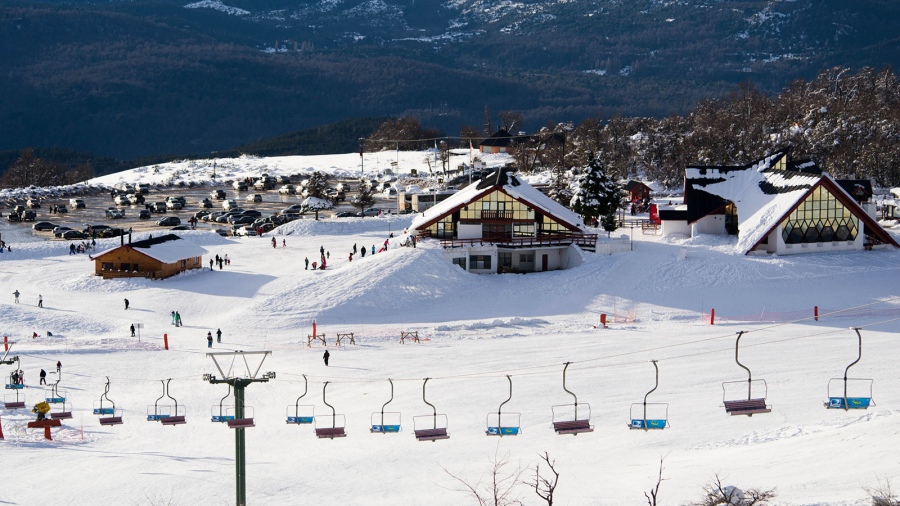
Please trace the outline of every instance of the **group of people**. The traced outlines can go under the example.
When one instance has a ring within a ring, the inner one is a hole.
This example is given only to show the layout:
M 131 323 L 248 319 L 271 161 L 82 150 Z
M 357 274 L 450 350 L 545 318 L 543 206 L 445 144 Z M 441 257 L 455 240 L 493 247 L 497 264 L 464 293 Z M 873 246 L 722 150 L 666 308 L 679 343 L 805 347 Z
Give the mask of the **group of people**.
M 180 313 L 177 311 L 172 311 L 171 314 L 172 321 L 172 325 L 178 327 L 182 326 L 182 321 Z
M 49 213 L 52 214 L 59 214 L 59 205 L 51 205 L 49 208 Z
M 210 270 L 214 270 L 213 269 L 214 264 L 218 266 L 221 271 L 224 265 L 230 265 L 230 260 L 227 254 L 223 256 L 216 254 L 215 257 L 210 259 Z
M 77 253 L 83 253 L 87 251 L 95 248 L 96 242 L 93 238 L 90 243 L 83 241 L 77 245 L 77 247 L 75 243 L 70 243 L 69 250 L 69 254 L 73 255 Z
M 207 338 L 208 344 L 208 348 L 212 348 L 213 341 L 213 337 L 211 331 L 208 331 Z M 216 334 L 216 341 L 217 343 L 221 343 L 222 332 L 220 328 L 218 328 Z
M 271 239 L 272 246 L 273 248 L 277 248 L 277 239 L 273 236 Z M 286 247 L 286 240 L 284 237 L 282 240 L 282 247 Z
M 21 294 L 18 290 L 16 290 L 12 293 L 14 296 L 14 303 L 16 304 L 20 303 L 19 298 Z M 42 308 L 43 306 L 43 299 L 41 294 L 38 295 L 37 303 L 37 307 Z

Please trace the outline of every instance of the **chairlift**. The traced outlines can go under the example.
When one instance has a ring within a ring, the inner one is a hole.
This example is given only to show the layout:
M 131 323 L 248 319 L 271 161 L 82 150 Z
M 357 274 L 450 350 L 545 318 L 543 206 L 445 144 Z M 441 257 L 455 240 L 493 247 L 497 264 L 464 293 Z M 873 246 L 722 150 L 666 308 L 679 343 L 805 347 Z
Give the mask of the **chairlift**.
M 5 382 L 5 389 L 12 390 L 17 390 L 24 389 L 24 385 L 18 377 L 17 374 L 21 367 L 18 356 L 15 356 L 10 359 L 5 359 L 0 362 L 4 365 L 15 365 L 8 377 L 8 381 Z
M 433 413 L 429 415 L 413 416 L 415 437 L 419 441 L 434 441 L 440 439 L 447 439 L 451 436 L 447 433 L 448 420 L 446 414 L 437 414 L 436 409 L 433 404 L 429 403 L 425 397 L 425 388 L 430 378 L 425 378 L 423 385 L 423 401 L 432 408 Z
M 389 400 L 384 403 L 380 412 L 376 412 L 371 415 L 371 425 L 370 432 L 375 433 L 398 433 L 401 429 L 401 413 L 397 412 L 385 412 L 385 407 L 394 400 L 394 388 L 392 379 L 388 378 L 391 388 L 391 395 Z
M 18 409 L 25 408 L 25 397 L 24 393 L 20 391 L 20 389 L 16 388 L 13 393 L 4 395 L 4 407 L 7 409 Z
M 668 427 L 667 415 L 668 407 L 668 403 L 647 403 L 648 396 L 658 388 L 659 373 L 658 369 L 657 360 L 651 360 L 654 366 L 656 373 L 656 382 L 654 387 L 644 395 L 643 403 L 635 403 L 631 405 L 629 429 L 642 429 L 646 431 L 653 429 L 664 429 Z
M 66 400 L 66 391 L 58 388 L 59 378 L 51 387 L 50 397 L 46 397 L 46 401 L 53 407 L 60 404 L 62 405 L 59 411 L 51 411 L 50 414 L 51 419 L 71 419 L 72 415 L 71 408 L 67 409 Z
M 507 399 L 501 403 L 496 413 L 489 413 L 487 416 L 487 424 L 486 435 L 493 436 L 518 435 L 520 431 L 520 413 L 503 413 L 502 410 L 503 405 L 510 401 L 512 397 L 512 381 L 510 375 L 506 375 L 509 383 L 509 395 Z
M 226 399 L 231 395 L 231 385 L 228 383 L 228 391 L 224 397 L 220 400 L 219 404 L 212 406 L 211 413 L 211 421 L 215 423 L 226 423 L 235 419 L 235 409 L 234 405 L 228 405 L 224 404 Z
M 332 410 L 332 415 L 320 415 L 314 417 L 315 423 L 315 431 L 318 438 L 327 438 L 332 439 L 336 437 L 346 437 L 345 428 L 345 419 L 343 414 L 339 415 L 335 413 L 334 407 L 327 402 L 325 397 L 328 381 L 326 381 L 323 387 L 323 403 Z
M 829 409 L 841 409 L 845 410 L 856 409 L 864 409 L 875 405 L 872 396 L 873 379 L 848 378 L 849 369 L 861 360 L 862 340 L 859 327 L 852 327 L 858 337 L 858 358 L 846 367 L 843 378 L 831 378 L 828 383 L 828 401 L 823 404 Z
M 739 343 L 742 336 L 745 331 L 740 331 L 736 340 L 735 349 L 735 362 L 748 373 L 748 378 L 746 382 L 747 392 L 746 398 L 738 397 L 735 391 L 745 383 L 744 381 L 739 381 L 723 382 L 723 403 L 727 413 L 734 415 L 742 415 L 751 416 L 758 413 L 766 413 L 771 412 L 771 406 L 766 404 L 767 389 L 767 385 L 765 381 L 761 379 L 753 380 L 751 371 L 739 361 Z M 762 393 L 761 397 L 757 394 Z
M 575 404 L 551 406 L 554 430 L 559 434 L 571 434 L 576 435 L 583 432 L 592 432 L 594 427 L 590 424 L 591 414 L 590 405 L 586 403 L 580 404 L 581 411 L 579 414 L 579 404 L 577 400 L 577 396 L 566 387 L 566 371 L 571 362 L 564 363 L 563 378 L 563 389 L 572 396 Z
M 308 394 L 308 381 L 306 375 L 303 373 L 304 382 L 305 386 L 304 393 L 298 397 L 294 405 L 287 406 L 287 411 L 286 422 L 290 424 L 310 424 L 314 422 L 314 406 L 310 405 L 300 405 L 300 400 Z
M 162 395 L 157 399 L 153 406 L 149 406 L 147 412 L 147 421 L 158 421 L 165 425 L 177 425 L 186 423 L 185 413 L 185 406 L 179 406 L 177 400 L 169 394 L 169 384 L 171 379 L 161 380 L 163 390 Z M 173 404 L 160 404 L 160 402 L 165 396 L 172 400 Z
M 116 409 L 114 401 L 108 398 L 109 384 L 110 382 L 108 377 L 106 377 L 106 381 L 105 390 L 98 401 L 95 401 L 93 410 L 93 414 L 100 416 L 99 421 L 101 425 L 117 425 L 123 423 L 121 409 Z M 109 405 L 104 407 L 104 399 Z

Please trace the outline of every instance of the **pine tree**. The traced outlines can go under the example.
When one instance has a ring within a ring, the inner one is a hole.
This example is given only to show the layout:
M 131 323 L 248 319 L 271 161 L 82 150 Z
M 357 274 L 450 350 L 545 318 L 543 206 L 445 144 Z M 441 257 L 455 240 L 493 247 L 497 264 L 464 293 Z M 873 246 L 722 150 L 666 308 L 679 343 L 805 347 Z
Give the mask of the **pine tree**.
M 593 156 L 578 182 L 578 187 L 571 201 L 571 209 L 582 216 L 586 223 L 590 222 L 601 217 L 611 217 L 614 222 L 616 212 L 625 196 L 624 192 L 613 179 L 607 175 L 599 156 Z
M 357 193 L 350 199 L 350 204 L 357 208 L 362 212 L 367 208 L 372 206 L 375 202 L 374 192 L 372 188 L 368 183 L 366 179 L 359 179 Z

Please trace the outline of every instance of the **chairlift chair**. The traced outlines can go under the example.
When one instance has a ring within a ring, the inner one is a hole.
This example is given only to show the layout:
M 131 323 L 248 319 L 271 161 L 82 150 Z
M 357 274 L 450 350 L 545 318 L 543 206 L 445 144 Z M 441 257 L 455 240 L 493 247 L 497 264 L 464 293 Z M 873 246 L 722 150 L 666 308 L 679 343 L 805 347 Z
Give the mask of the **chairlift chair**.
M 14 365 L 13 370 L 9 373 L 8 379 L 5 383 L 5 389 L 12 390 L 19 390 L 24 389 L 24 383 L 19 379 L 14 379 L 14 375 L 22 368 L 17 355 L 9 359 L 4 358 L 0 363 L 7 365 Z
M 59 378 L 51 387 L 50 395 L 45 399 L 52 407 L 56 407 L 61 404 L 59 411 L 51 411 L 50 414 L 51 419 L 71 419 L 72 415 L 71 408 L 67 409 L 66 396 L 65 389 L 58 389 Z
M 310 424 L 314 422 L 314 406 L 308 405 L 300 405 L 300 400 L 308 394 L 308 381 L 306 375 L 303 374 L 305 385 L 304 393 L 298 397 L 294 405 L 287 405 L 286 423 L 291 424 Z
M 642 429 L 646 431 L 653 429 L 664 429 L 668 427 L 667 415 L 668 407 L 668 403 L 647 403 L 648 396 L 658 388 L 659 376 L 657 360 L 651 360 L 654 366 L 656 374 L 656 382 L 654 387 L 644 395 L 643 403 L 635 403 L 631 405 L 629 429 Z
M 425 397 L 425 387 L 429 378 L 425 378 L 423 385 L 423 401 L 432 408 L 433 413 L 429 415 L 413 416 L 415 438 L 419 441 L 435 441 L 439 439 L 447 439 L 451 436 L 447 433 L 448 421 L 446 414 L 437 414 L 436 409 L 433 404 L 429 403 Z
M 158 421 L 165 425 L 177 425 L 186 423 L 185 410 L 185 406 L 179 406 L 177 400 L 169 394 L 169 383 L 171 379 L 166 380 L 161 380 L 163 391 L 162 395 L 156 400 L 153 406 L 148 407 L 147 421 Z M 173 404 L 160 404 L 160 402 L 165 396 L 172 400 Z
M 733 415 L 742 415 L 751 416 L 754 414 L 771 412 L 771 406 L 766 404 L 767 388 L 765 381 L 761 379 L 753 380 L 751 371 L 739 361 L 739 343 L 742 336 L 745 331 L 740 331 L 736 340 L 735 349 L 735 362 L 748 373 L 748 378 L 746 382 L 740 381 L 723 382 L 723 403 L 727 413 Z M 743 386 L 746 383 L 747 393 L 746 398 L 731 395 L 735 389 Z M 757 394 L 762 393 L 761 397 Z M 757 395 L 753 395 L 755 391 Z
M 380 412 L 371 413 L 371 423 L 370 432 L 386 434 L 389 433 L 399 433 L 401 429 L 401 413 L 397 412 L 385 412 L 385 407 L 394 400 L 394 389 L 392 379 L 388 378 L 391 388 L 391 395 L 389 400 L 384 403 Z
M 509 383 L 509 395 L 507 399 L 501 403 L 496 413 L 489 413 L 487 416 L 487 424 L 486 435 L 493 436 L 518 435 L 520 432 L 520 413 L 503 413 L 502 410 L 503 405 L 510 401 L 512 397 L 512 381 L 510 375 L 506 375 Z
M 339 415 L 335 413 L 334 407 L 327 402 L 325 397 L 328 381 L 326 381 L 323 387 L 323 403 L 331 409 L 332 415 L 323 415 L 315 416 L 315 432 L 318 438 L 327 438 L 332 439 L 336 437 L 346 437 L 345 428 L 345 419 L 343 414 Z
M 592 432 L 594 427 L 590 424 L 591 414 L 590 405 L 586 403 L 579 404 L 577 400 L 577 396 L 566 387 L 566 371 L 571 362 L 564 363 L 563 378 L 563 389 L 572 396 L 575 404 L 551 406 L 554 430 L 559 434 L 571 434 L 576 435 L 583 432 Z
M 19 389 L 15 389 L 13 394 L 4 394 L 4 407 L 7 409 L 18 409 L 25 408 L 25 395 Z
M 824 404 L 826 408 L 847 410 L 854 409 L 864 409 L 875 405 L 872 396 L 873 379 L 848 378 L 849 369 L 861 360 L 862 340 L 859 328 L 853 327 L 858 337 L 858 358 L 846 367 L 843 378 L 831 378 L 828 383 L 828 399 Z
M 228 383 L 228 391 L 224 397 L 220 401 L 217 405 L 213 405 L 211 409 L 211 421 L 214 423 L 226 423 L 235 419 L 235 405 L 226 405 L 225 401 L 231 394 L 231 385 Z
M 121 409 L 116 409 L 114 401 L 108 398 L 109 384 L 110 382 L 108 377 L 106 377 L 106 381 L 105 390 L 98 401 L 94 403 L 93 413 L 100 416 L 99 421 L 101 425 L 117 425 L 123 423 L 123 419 Z M 104 399 L 109 404 L 104 407 Z

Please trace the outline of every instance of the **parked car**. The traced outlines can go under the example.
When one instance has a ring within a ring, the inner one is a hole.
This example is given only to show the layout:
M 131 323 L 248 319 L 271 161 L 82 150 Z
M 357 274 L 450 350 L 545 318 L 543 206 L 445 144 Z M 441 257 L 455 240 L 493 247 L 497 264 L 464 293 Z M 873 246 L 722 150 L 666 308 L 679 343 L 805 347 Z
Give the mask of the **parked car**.
M 126 195 L 119 195 L 114 198 L 115 205 L 131 205 L 131 202 Z
M 193 216 L 196 219 L 201 219 L 205 216 L 212 213 L 208 210 L 201 210 L 194 213 Z
M 228 200 L 226 200 L 223 204 L 223 208 L 226 210 L 233 210 L 238 208 L 238 205 L 236 201 L 232 199 Z
M 33 221 L 35 220 L 37 215 L 35 211 L 28 209 L 19 214 L 21 221 Z
M 251 226 L 243 226 L 235 230 L 235 235 L 242 236 L 257 236 L 257 232 L 255 228 Z
M 140 210 L 138 216 L 139 219 L 147 219 L 151 218 L 151 214 L 149 210 L 143 209 L 145 210 Z
M 35 198 L 31 198 L 27 200 L 26 205 L 28 208 L 32 208 L 32 209 L 36 208 L 40 208 L 40 201 Z
M 172 210 L 181 210 L 183 207 L 183 203 L 178 200 L 167 200 L 166 203 L 166 208 Z
M 83 199 L 78 199 L 74 198 L 69 200 L 69 205 L 73 207 L 73 209 L 82 209 L 86 207 L 85 202 Z
M 294 185 L 290 184 L 285 184 L 278 190 L 280 194 L 286 195 L 295 194 L 296 194 L 296 188 Z
M 288 207 L 281 211 L 281 214 L 292 213 L 301 213 L 305 209 L 303 205 L 299 204 L 295 204 Z
M 164 226 L 169 227 L 176 226 L 181 224 L 181 220 L 177 217 L 173 216 L 169 216 L 158 219 L 155 223 L 159 226 Z
M 62 204 L 56 206 L 55 212 L 58 214 L 67 213 L 68 211 L 66 205 Z
M 248 186 L 246 182 L 242 181 L 236 181 L 232 183 L 232 185 L 233 189 L 239 191 L 248 191 Z
M 125 217 L 125 212 L 116 208 L 108 208 L 105 212 L 106 217 L 112 219 L 121 219 Z
M 261 195 L 259 194 L 251 194 L 247 196 L 245 200 L 250 202 L 259 203 L 263 200 Z
M 73 230 L 69 227 L 63 226 L 57 226 L 59 227 L 55 227 L 52 231 L 54 236 L 58 238 L 61 238 L 65 231 Z
M 179 225 L 171 228 L 171 230 L 190 230 L 190 227 L 189 227 L 185 225 Z
M 212 201 L 207 198 L 203 198 L 199 203 L 200 207 L 206 209 L 214 207 Z
M 60 236 L 64 239 L 70 240 L 79 239 L 85 239 L 91 236 L 83 232 L 75 230 L 67 230 Z
M 107 228 L 99 231 L 96 235 L 101 238 L 110 238 L 125 235 L 126 231 L 121 228 Z
M 225 191 L 220 189 L 216 189 L 218 190 L 213 190 L 210 194 L 210 198 L 214 199 L 215 200 L 222 200 L 226 199 L 227 196 Z
M 10 222 L 17 222 L 21 221 L 21 219 L 18 213 L 12 212 L 7 215 L 7 220 Z
M 357 217 L 357 213 L 349 212 L 344 211 L 346 212 L 339 212 L 335 214 L 336 219 L 337 218 L 342 218 Z
M 58 226 L 50 222 L 38 222 L 33 225 L 33 230 L 38 231 L 51 231 Z
M 110 227 L 106 225 L 87 225 L 83 232 L 89 235 L 99 234 L 103 230 L 109 229 Z
M 236 215 L 229 217 L 228 222 L 234 225 L 247 225 L 253 223 L 257 218 L 250 216 Z
M 150 192 L 150 188 L 149 184 L 145 183 L 139 183 L 135 189 L 135 193 L 139 193 L 145 195 L 149 193 Z
M 357 216 L 363 217 L 364 216 L 377 216 L 381 214 L 381 209 L 375 208 L 368 208 L 361 212 L 357 213 Z
M 215 222 L 218 217 L 219 217 L 226 213 L 223 211 L 215 211 L 200 218 L 201 220 L 211 222 Z
M 166 211 L 166 203 L 164 202 L 155 202 L 150 204 L 149 205 L 148 207 L 151 212 L 161 213 L 165 213 Z
M 242 210 L 239 215 L 246 216 L 251 216 L 257 218 L 262 216 L 262 214 L 259 210 Z

